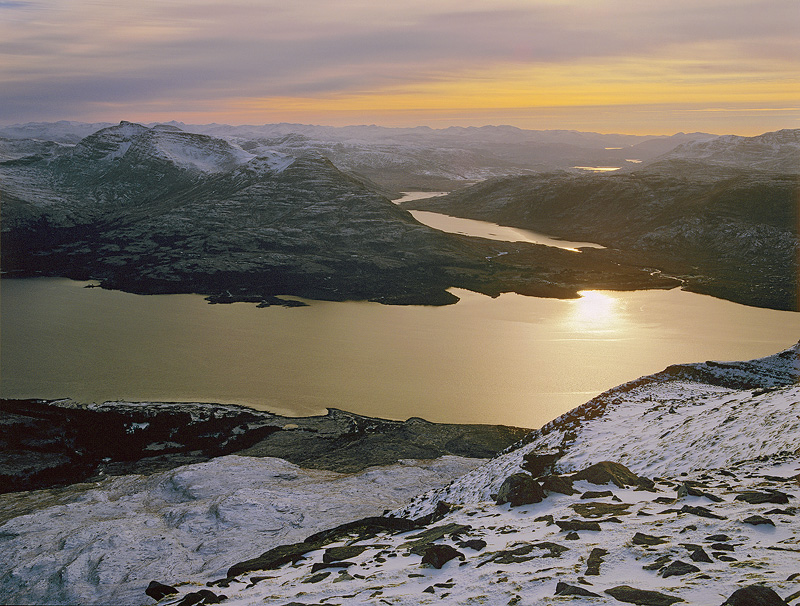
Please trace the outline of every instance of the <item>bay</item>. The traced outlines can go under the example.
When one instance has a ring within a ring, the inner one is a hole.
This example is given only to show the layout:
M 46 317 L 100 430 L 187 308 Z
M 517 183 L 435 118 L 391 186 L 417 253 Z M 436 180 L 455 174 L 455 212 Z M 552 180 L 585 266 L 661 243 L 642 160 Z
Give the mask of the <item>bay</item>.
M 258 308 L 253 304 L 210 305 L 199 295 L 139 295 L 85 287 L 85 283 L 58 278 L 2 279 L 0 296 L 0 395 L 5 398 L 71 398 L 81 402 L 126 401 L 186 401 L 234 403 L 291 415 L 321 414 L 330 406 L 370 416 L 399 419 L 417 416 L 438 422 L 491 423 L 536 427 L 613 386 L 662 369 L 671 364 L 708 360 L 744 360 L 771 354 L 793 345 L 800 336 L 800 314 L 748 307 L 679 290 L 622 292 L 590 291 L 577 300 L 538 299 L 507 293 L 495 299 L 466 291 L 454 290 L 462 301 L 447 307 L 402 307 L 363 302 L 310 301 L 302 308 Z

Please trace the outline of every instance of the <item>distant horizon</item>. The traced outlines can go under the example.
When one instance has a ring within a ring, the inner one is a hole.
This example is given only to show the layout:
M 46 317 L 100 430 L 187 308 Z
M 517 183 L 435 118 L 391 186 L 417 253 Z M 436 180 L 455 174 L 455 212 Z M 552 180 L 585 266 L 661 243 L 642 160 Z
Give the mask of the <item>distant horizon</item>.
M 300 124 L 342 126 L 375 124 L 390 128 L 467 126 L 505 124 L 527 129 L 663 136 L 681 132 L 723 133 L 750 136 L 800 125 L 800 38 L 796 34 L 800 5 L 796 0 L 637 0 L 586 2 L 582 0 L 407 0 L 402 3 L 302 0 L 288 4 L 278 0 L 225 0 L 120 3 L 112 0 L 0 0 L 0 125 L 57 120 L 66 116 L 77 121 L 118 122 L 117 118 L 146 123 L 176 120 L 191 124 Z
M 538 132 L 574 132 L 604 135 L 615 135 L 645 137 L 669 137 L 679 135 L 691 135 L 696 134 L 709 135 L 717 137 L 731 135 L 735 136 L 750 137 L 783 130 L 796 130 L 800 127 L 793 128 L 787 126 L 775 128 L 750 134 L 727 132 L 714 132 L 682 129 L 672 132 L 654 132 L 638 133 L 609 130 L 586 130 L 575 128 L 561 128 L 555 127 L 533 128 L 501 123 L 491 124 L 452 124 L 444 126 L 432 126 L 425 124 L 419 124 L 404 126 L 370 123 L 332 124 L 305 122 L 294 122 L 286 121 L 257 123 L 253 122 L 234 123 L 230 122 L 189 122 L 177 119 L 161 120 L 135 120 L 124 118 L 117 120 L 87 120 L 62 118 L 50 120 L 33 120 L 22 122 L 14 122 L 0 123 L 0 129 L 7 128 L 22 127 L 33 124 L 50 124 L 67 123 L 87 125 L 102 124 L 115 125 L 126 122 L 150 126 L 173 123 L 188 126 L 227 126 L 235 128 L 273 126 L 271 125 L 302 126 L 325 128 L 380 128 L 396 130 L 405 130 L 426 129 L 436 131 L 443 131 L 452 128 L 472 129 L 493 128 L 511 128 L 523 131 Z

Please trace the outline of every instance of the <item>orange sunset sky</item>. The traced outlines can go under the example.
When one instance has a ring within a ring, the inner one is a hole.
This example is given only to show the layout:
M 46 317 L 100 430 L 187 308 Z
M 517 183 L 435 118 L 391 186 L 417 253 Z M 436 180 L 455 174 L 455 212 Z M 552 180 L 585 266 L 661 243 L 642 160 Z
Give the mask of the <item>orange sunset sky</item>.
M 800 128 L 800 1 L 792 0 L 404 0 L 389 2 L 381 0 L 140 0 L 133 2 L 98 0 L 0 0 L 0 124 L 67 119 L 91 122 L 128 120 L 146 122 L 177 120 L 192 123 L 256 124 L 286 122 L 338 125 L 431 126 L 506 124 L 533 129 L 563 129 L 650 134 L 698 131 L 751 135 L 782 128 Z

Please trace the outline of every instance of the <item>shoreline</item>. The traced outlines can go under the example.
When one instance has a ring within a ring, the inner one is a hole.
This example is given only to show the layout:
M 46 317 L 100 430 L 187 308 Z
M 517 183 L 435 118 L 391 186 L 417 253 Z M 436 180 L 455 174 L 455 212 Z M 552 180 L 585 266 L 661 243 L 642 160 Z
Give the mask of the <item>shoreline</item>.
M 306 468 L 352 473 L 377 465 L 389 465 L 404 459 L 433 459 L 447 455 L 475 458 L 490 458 L 527 435 L 531 429 L 498 425 L 453 424 L 435 423 L 414 417 L 402 422 L 368 417 L 333 408 L 321 416 L 291 417 L 256 410 L 239 405 L 204 403 L 123 402 L 83 405 L 70 400 L 0 399 L 0 479 L 5 493 L 42 489 L 101 479 L 105 477 L 134 474 L 147 475 L 232 454 L 254 457 L 277 457 Z

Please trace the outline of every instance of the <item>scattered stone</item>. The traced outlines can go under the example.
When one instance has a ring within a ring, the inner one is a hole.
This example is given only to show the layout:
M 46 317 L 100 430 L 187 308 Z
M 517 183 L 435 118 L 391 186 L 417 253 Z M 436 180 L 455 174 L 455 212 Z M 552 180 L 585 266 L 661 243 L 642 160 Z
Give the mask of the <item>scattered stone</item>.
M 688 490 L 688 486 L 684 483 L 679 486 L 676 492 L 678 500 L 685 497 L 689 494 Z
M 232 577 L 238 576 L 244 573 L 257 570 L 274 570 L 287 563 L 291 562 L 293 563 L 299 560 L 308 552 L 319 548 L 318 544 L 303 542 L 279 546 L 272 549 L 255 558 L 235 564 L 228 569 L 227 576 Z
M 423 553 L 418 549 L 424 547 L 433 542 L 448 536 L 456 536 L 470 530 L 471 526 L 454 523 L 448 523 L 422 532 L 409 537 L 407 542 L 402 545 L 402 547 L 411 547 L 412 553 Z
M 565 540 L 579 540 L 580 538 L 579 534 L 573 531 L 571 532 L 570 532 L 565 536 Z
M 714 561 L 711 558 L 703 548 L 699 548 L 692 551 L 690 555 L 690 560 L 697 562 L 710 563 Z
M 186 594 L 175 606 L 192 606 L 196 604 L 217 604 L 227 599 L 227 596 L 223 595 L 217 595 L 207 589 L 203 589 L 196 592 L 191 592 Z
M 775 526 L 774 522 L 770 519 L 760 515 L 752 515 L 742 521 L 747 524 L 756 525 L 768 525 Z
M 725 517 L 715 514 L 706 508 L 701 506 L 692 506 L 684 505 L 679 511 L 679 513 L 688 513 L 702 517 L 714 519 L 725 519 Z
M 729 596 L 722 606 L 788 606 L 786 602 L 773 590 L 767 587 L 760 585 L 752 585 L 738 589 Z
M 572 479 L 563 476 L 555 475 L 547 475 L 540 478 L 542 487 L 545 491 L 554 492 L 571 496 L 579 492 L 574 488 Z
M 429 564 L 438 569 L 441 569 L 444 564 L 453 559 L 456 558 L 464 559 L 464 555 L 451 546 L 447 545 L 429 545 L 425 550 L 422 560 L 422 564 Z
M 613 491 L 587 491 L 582 494 L 580 498 L 582 499 L 592 499 L 608 497 L 613 497 Z
M 735 551 L 735 547 L 729 544 L 725 543 L 715 543 L 711 545 L 711 549 L 713 549 L 721 551 L 728 551 L 732 552 Z
M 171 586 L 155 581 L 151 581 L 145 591 L 146 595 L 158 601 L 169 595 L 178 594 L 178 590 Z
M 508 503 L 513 507 L 521 505 L 541 502 L 546 496 L 541 486 L 535 481 L 531 475 L 524 473 L 515 473 L 505 479 L 498 492 L 496 500 L 497 505 Z
M 675 501 L 675 499 L 667 497 L 658 497 L 652 501 L 655 503 L 662 504 L 673 504 Z
M 618 504 L 612 503 L 593 502 L 589 503 L 576 503 L 569 506 L 583 517 L 592 518 L 596 518 L 607 515 L 625 515 L 631 513 L 627 511 L 632 505 L 623 503 Z
M 669 542 L 669 540 L 665 538 L 653 536 L 637 532 L 632 539 L 632 543 L 636 545 L 643 545 L 652 546 L 661 544 Z
M 680 576 L 691 573 L 700 571 L 700 569 L 692 564 L 686 563 L 680 560 L 676 560 L 670 564 L 659 573 L 664 579 L 671 576 Z
M 328 577 L 332 573 L 329 571 L 323 571 L 325 572 L 320 572 L 316 574 L 312 574 L 310 577 L 302 581 L 302 583 L 307 584 L 311 584 L 319 582 L 323 580 Z
M 328 563 L 350 559 L 358 556 L 366 550 L 366 546 L 357 546 L 354 545 L 350 546 L 333 547 L 326 550 L 323 554 L 323 562 Z
M 560 582 L 557 583 L 555 595 L 575 596 L 596 597 L 601 597 L 600 595 L 583 588 L 567 584 L 568 583 Z
M 743 501 L 752 504 L 762 504 L 766 503 L 779 504 L 789 504 L 789 495 L 779 491 L 771 490 L 766 492 L 756 491 L 746 491 L 739 494 L 735 497 L 735 501 Z
M 608 554 L 607 550 L 600 548 L 593 548 L 587 561 L 587 569 L 585 573 L 586 576 L 600 576 L 600 566 L 603 562 L 603 557 Z
M 337 561 L 335 562 L 330 562 L 314 563 L 311 568 L 311 572 L 313 573 L 329 568 L 346 568 L 355 564 L 354 562 L 342 561 Z
M 602 530 L 598 522 L 594 521 L 574 520 L 559 520 L 555 522 L 562 531 L 581 531 L 585 530 L 592 531 L 600 531 Z
M 727 541 L 731 540 L 729 536 L 724 534 L 716 534 L 705 537 L 704 541 L 710 542 Z
M 557 451 L 531 452 L 524 455 L 521 468 L 531 473 L 533 477 L 538 477 L 547 473 L 552 473 L 553 466 L 557 460 L 561 457 L 561 453 Z
M 719 561 L 730 562 L 734 562 L 738 560 L 735 557 L 727 555 L 726 553 L 722 552 L 712 552 L 712 556 L 713 554 Z
M 457 544 L 461 547 L 472 549 L 476 551 L 480 551 L 487 546 L 487 542 L 482 539 L 469 539 L 471 540 L 462 541 Z
M 645 570 L 657 570 L 664 567 L 671 558 L 669 555 L 664 555 L 656 559 L 653 563 L 645 565 L 642 568 Z
M 553 516 L 548 514 L 549 515 L 540 516 L 534 519 L 534 522 L 545 522 L 548 524 L 546 525 L 551 525 L 555 523 L 554 521 L 554 517 Z
M 427 586 L 423 591 L 424 593 L 428 593 L 435 594 L 435 588 L 432 586 Z
M 521 544 L 514 548 L 493 553 L 490 557 L 477 565 L 476 568 L 492 562 L 502 564 L 513 564 L 526 562 L 537 557 L 558 557 L 565 551 L 569 550 L 569 548 L 552 542 L 542 542 L 533 544 L 527 543 Z M 534 549 L 547 550 L 547 554 L 533 553 Z
M 653 591 L 644 590 L 622 585 L 607 590 L 603 593 L 610 595 L 619 601 L 636 604 L 642 606 L 669 606 L 674 603 L 685 601 L 680 598 L 673 596 Z
M 573 480 L 585 480 L 598 485 L 612 483 L 621 488 L 628 486 L 636 486 L 647 489 L 653 489 L 654 483 L 649 479 L 637 476 L 622 464 L 608 461 L 604 461 L 593 465 L 577 473 L 573 476 Z

